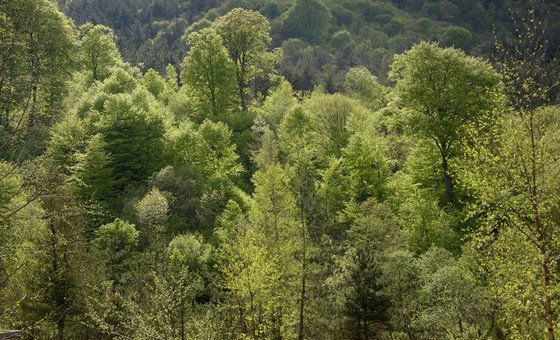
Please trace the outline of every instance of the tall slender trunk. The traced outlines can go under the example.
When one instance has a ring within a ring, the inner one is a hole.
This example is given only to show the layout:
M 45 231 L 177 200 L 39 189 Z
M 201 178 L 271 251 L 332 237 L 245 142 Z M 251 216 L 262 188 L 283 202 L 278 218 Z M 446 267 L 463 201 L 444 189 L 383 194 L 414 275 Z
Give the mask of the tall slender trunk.
M 242 80 L 240 80 L 238 84 L 239 90 L 239 95 L 241 103 L 242 109 L 242 111 L 247 111 L 248 108 L 247 105 L 245 97 L 244 88 L 244 84 Z
M 274 322 L 273 339 L 279 340 L 283 339 L 282 332 L 282 308 L 283 307 L 279 306 L 276 308 L 276 312 L 274 316 Z
M 237 62 L 237 77 L 239 96 L 240 101 L 242 108 L 244 112 L 248 110 L 247 99 L 245 95 L 245 90 L 246 86 L 245 82 L 246 72 L 246 57 L 245 53 L 241 53 L 237 58 L 232 58 L 235 60 L 237 59 L 236 64 Z
M 306 248 L 307 244 L 306 239 L 305 214 L 304 210 L 303 193 L 302 195 L 300 204 L 301 210 L 302 244 L 302 264 L 301 291 L 299 311 L 299 319 L 298 340 L 304 340 L 304 309 L 305 305 L 306 283 Z M 304 189 L 300 189 L 302 193 Z
M 541 255 L 541 264 L 543 272 L 543 285 L 544 297 L 545 317 L 547 329 L 547 340 L 555 340 L 554 329 L 554 311 L 552 307 L 552 299 L 550 291 L 551 275 L 549 265 L 549 256 L 547 250 L 547 242 L 544 228 L 541 219 L 539 205 L 537 183 L 537 148 L 535 139 L 534 116 L 534 112 L 529 112 L 529 124 L 531 144 L 531 199 L 535 231 L 539 246 L 539 251 Z
M 446 151 L 442 149 L 441 153 L 442 159 L 442 177 L 443 183 L 445 187 L 445 192 L 446 202 L 451 205 L 454 201 L 454 195 L 453 180 L 449 172 L 448 156 Z
M 181 321 L 180 319 L 181 325 L 181 329 L 180 331 L 181 335 L 181 339 L 183 340 L 187 339 L 185 337 L 185 307 L 183 306 L 182 305 L 180 315 Z
M 64 338 L 64 332 L 65 322 L 64 318 L 60 318 L 57 322 L 57 334 L 56 339 L 59 340 L 63 340 Z
M 37 116 L 37 99 L 39 78 L 38 63 L 37 59 L 33 58 L 31 65 L 32 69 L 31 75 L 33 84 L 32 87 L 32 95 L 31 108 L 28 120 L 28 127 L 34 127 Z

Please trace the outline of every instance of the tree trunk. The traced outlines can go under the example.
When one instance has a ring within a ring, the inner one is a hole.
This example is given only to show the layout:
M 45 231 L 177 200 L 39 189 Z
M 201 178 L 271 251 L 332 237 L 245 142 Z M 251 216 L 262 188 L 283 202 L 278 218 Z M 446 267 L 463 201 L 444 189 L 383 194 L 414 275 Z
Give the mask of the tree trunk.
M 37 104 L 38 98 L 37 99 L 39 81 L 38 60 L 33 57 L 32 64 L 32 70 L 31 75 L 33 83 L 32 88 L 32 93 L 31 108 L 28 120 L 28 127 L 33 127 L 37 118 L 38 102 Z
M 545 295 L 545 309 L 546 313 L 547 333 L 547 340 L 555 340 L 554 329 L 554 318 L 552 306 L 552 301 L 549 290 L 550 282 L 550 272 L 547 261 L 546 256 L 543 260 L 544 285 Z
M 303 265 L 302 267 L 304 271 L 302 275 L 302 281 L 299 311 L 299 321 L 298 340 L 303 340 L 304 338 L 304 308 L 305 302 L 306 286 L 305 269 L 306 271 L 305 257 L 305 253 L 303 256 Z
M 64 338 L 64 329 L 65 323 L 64 318 L 62 318 L 57 321 L 57 334 L 56 339 L 59 340 L 63 340 Z
M 543 229 L 538 210 L 538 206 L 534 203 L 533 205 L 536 231 L 537 237 L 539 244 L 539 248 L 542 259 L 543 281 L 544 299 L 545 317 L 547 328 L 547 340 L 555 340 L 554 329 L 554 311 L 552 307 L 552 300 L 550 290 L 551 275 L 549 265 L 549 258 L 546 251 L 546 242 Z
M 185 309 L 183 305 L 181 309 L 180 315 L 181 321 L 180 319 L 181 325 L 181 332 L 180 330 L 181 335 L 181 339 L 184 340 L 185 340 Z
M 239 59 L 240 69 L 238 75 L 238 81 L 239 93 L 242 109 L 242 111 L 246 112 L 248 110 L 247 99 L 245 95 L 245 90 L 246 86 L 245 82 L 246 72 L 246 57 L 244 53 L 243 52 Z
M 442 177 L 443 183 L 445 187 L 445 191 L 446 203 L 451 204 L 454 202 L 454 193 L 453 182 L 452 178 L 449 173 L 449 171 L 448 158 L 447 153 L 442 151 Z
M 304 308 L 305 304 L 306 284 L 306 248 L 307 244 L 306 241 L 305 218 L 305 214 L 303 204 L 303 195 L 301 195 L 302 202 L 300 202 L 301 208 L 301 216 L 302 238 L 303 245 L 302 254 L 302 272 L 301 291 L 299 311 L 299 319 L 298 340 L 304 340 Z M 299 192 L 303 192 L 302 188 Z
M 545 310 L 545 317 L 547 328 L 547 340 L 555 340 L 554 329 L 554 311 L 552 308 L 552 300 L 550 290 L 550 286 L 551 276 L 550 272 L 545 231 L 541 219 L 539 205 L 537 177 L 537 161 L 538 155 L 537 145 L 535 139 L 534 112 L 530 112 L 529 122 L 531 149 L 531 199 L 534 221 L 535 231 L 539 245 L 539 249 L 541 256 L 543 275 L 544 304 Z

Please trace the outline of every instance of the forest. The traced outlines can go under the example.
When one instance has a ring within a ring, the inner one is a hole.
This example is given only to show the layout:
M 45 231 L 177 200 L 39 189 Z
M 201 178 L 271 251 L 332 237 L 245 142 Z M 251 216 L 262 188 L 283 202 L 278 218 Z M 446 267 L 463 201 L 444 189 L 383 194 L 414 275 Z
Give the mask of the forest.
M 551 0 L 0 0 L 0 339 L 6 330 L 17 330 L 21 339 L 358 339 L 559 339 L 560 327 L 560 3 Z

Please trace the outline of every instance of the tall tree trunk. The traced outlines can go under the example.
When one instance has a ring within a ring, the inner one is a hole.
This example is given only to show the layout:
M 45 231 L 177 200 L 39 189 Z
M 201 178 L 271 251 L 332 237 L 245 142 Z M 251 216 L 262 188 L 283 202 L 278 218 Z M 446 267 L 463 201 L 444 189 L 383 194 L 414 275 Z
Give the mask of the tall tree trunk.
M 246 72 L 246 58 L 245 53 L 242 53 L 240 57 L 239 58 L 239 69 L 237 73 L 238 87 L 240 100 L 243 112 L 244 111 L 245 112 L 248 110 L 247 99 L 245 95 L 245 90 L 246 86 L 245 82 Z
M 453 180 L 450 174 L 449 173 L 448 156 L 446 151 L 442 151 L 441 153 L 442 159 L 442 177 L 443 183 L 445 187 L 445 192 L 446 202 L 451 205 L 454 201 L 454 195 Z
M 185 337 L 185 307 L 183 306 L 182 305 L 180 315 L 181 321 L 180 319 L 181 325 L 181 329 L 180 331 L 181 335 L 181 339 L 183 340 L 187 339 Z
M 64 332 L 65 322 L 64 318 L 60 318 L 57 322 L 57 334 L 56 339 L 59 340 L 63 340 L 64 338 Z
M 33 84 L 32 87 L 32 93 L 31 108 L 30 113 L 28 119 L 28 127 L 34 127 L 37 116 L 37 99 L 39 79 L 38 62 L 37 58 L 33 58 L 31 65 L 32 69 L 31 75 Z
M 240 102 L 241 100 L 242 111 L 247 111 L 248 107 L 247 108 L 246 98 L 245 100 L 244 86 L 243 81 L 240 81 L 238 86 L 239 88 L 239 92 Z
M 303 262 L 302 267 L 303 271 L 302 275 L 302 279 L 301 294 L 300 298 L 299 315 L 299 321 L 298 340 L 303 340 L 304 338 L 304 308 L 305 304 L 306 284 L 306 279 L 305 274 L 306 266 L 305 253 L 304 251 L 303 258 Z
M 552 308 L 552 300 L 549 289 L 550 283 L 550 270 L 548 266 L 547 260 L 548 260 L 547 256 L 544 256 L 542 265 L 543 269 L 544 282 L 545 304 L 546 319 L 547 329 L 547 340 L 555 340 L 554 329 L 554 312 Z
M 547 328 L 547 340 L 555 340 L 554 329 L 554 311 L 552 307 L 552 299 L 550 291 L 551 275 L 549 265 L 549 258 L 547 250 L 547 240 L 541 219 L 539 205 L 537 181 L 537 162 L 538 152 L 535 137 L 534 116 L 534 112 L 529 112 L 529 124 L 531 144 L 531 199 L 535 231 L 539 246 L 539 251 L 541 256 L 543 275 L 544 304 L 545 310 L 545 317 Z
M 301 209 L 301 216 L 302 238 L 303 245 L 302 254 L 302 270 L 301 291 L 299 311 L 299 319 L 298 340 L 304 340 L 304 309 L 305 305 L 306 283 L 306 250 L 307 242 L 306 244 L 305 215 L 304 208 L 303 195 L 301 195 L 301 203 L 300 201 Z M 303 192 L 303 189 L 300 190 Z

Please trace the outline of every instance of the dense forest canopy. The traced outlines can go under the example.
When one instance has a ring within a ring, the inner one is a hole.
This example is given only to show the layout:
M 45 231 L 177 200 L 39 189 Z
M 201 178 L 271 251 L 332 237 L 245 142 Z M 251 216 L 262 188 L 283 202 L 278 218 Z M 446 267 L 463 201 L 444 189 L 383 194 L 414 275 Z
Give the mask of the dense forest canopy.
M 25 339 L 545 339 L 560 338 L 560 13 L 557 1 L 411 0 L 207 0 L 0 0 L 0 335 L 7 329 L 18 329 Z

